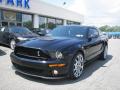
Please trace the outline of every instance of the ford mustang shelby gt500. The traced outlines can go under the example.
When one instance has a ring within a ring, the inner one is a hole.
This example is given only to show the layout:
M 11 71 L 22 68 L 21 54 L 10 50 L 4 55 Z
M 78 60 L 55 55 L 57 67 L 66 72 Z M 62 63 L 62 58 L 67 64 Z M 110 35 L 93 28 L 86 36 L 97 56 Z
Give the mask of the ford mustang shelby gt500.
M 22 73 L 25 74 L 38 77 L 52 79 L 64 77 L 69 77 L 75 79 L 79 78 L 80 77 L 82 73 L 84 68 L 84 64 L 88 61 L 89 61 L 98 56 L 102 59 L 100 60 L 104 60 L 107 58 L 108 46 L 108 38 L 104 35 L 102 35 L 100 31 L 97 28 L 89 26 L 60 26 L 56 28 L 47 35 L 43 37 L 41 37 L 34 39 L 26 41 L 21 42 L 16 45 L 14 52 L 11 53 L 11 60 L 17 71 Z

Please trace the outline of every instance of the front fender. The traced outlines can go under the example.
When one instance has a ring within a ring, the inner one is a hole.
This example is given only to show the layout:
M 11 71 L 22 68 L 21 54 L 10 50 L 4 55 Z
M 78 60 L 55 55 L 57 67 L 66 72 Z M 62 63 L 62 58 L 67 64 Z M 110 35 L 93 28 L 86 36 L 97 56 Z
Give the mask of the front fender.
M 83 46 L 81 44 L 77 44 L 77 45 L 70 46 L 70 47 L 66 49 L 64 53 L 67 55 L 69 55 L 73 57 L 79 52 L 80 52 L 84 55 L 83 56 L 85 55 L 85 51 Z

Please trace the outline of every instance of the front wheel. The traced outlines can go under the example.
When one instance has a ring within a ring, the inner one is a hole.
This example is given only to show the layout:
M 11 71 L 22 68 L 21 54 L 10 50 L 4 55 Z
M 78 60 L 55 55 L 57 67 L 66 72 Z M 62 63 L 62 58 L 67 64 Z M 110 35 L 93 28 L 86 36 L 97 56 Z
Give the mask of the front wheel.
M 75 79 L 79 78 L 81 75 L 83 71 L 84 63 L 84 58 L 82 54 L 80 53 L 79 53 L 76 55 L 75 56 L 72 61 L 70 69 L 70 78 Z
M 10 47 L 13 51 L 14 49 L 16 44 L 15 40 L 11 40 L 10 43 Z

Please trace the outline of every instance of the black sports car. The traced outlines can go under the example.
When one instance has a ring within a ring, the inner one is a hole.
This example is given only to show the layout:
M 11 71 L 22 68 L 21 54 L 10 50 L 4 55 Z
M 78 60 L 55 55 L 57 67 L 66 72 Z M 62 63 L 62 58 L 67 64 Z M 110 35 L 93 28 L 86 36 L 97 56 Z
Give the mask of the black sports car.
M 88 61 L 98 56 L 100 56 L 101 59 L 104 60 L 107 58 L 108 44 L 108 42 L 107 44 L 108 39 L 102 35 L 98 29 L 94 27 L 86 26 L 61 26 L 56 28 L 52 31 L 47 36 L 28 41 L 22 42 L 17 44 L 15 48 L 15 51 L 11 53 L 11 60 L 17 71 L 22 73 L 25 74 L 29 75 L 43 78 L 52 79 L 64 77 L 70 77 L 75 79 L 80 77 L 82 73 L 84 68 L 84 64 Z
M 33 33 L 28 29 L 24 27 L 4 27 L 0 29 L 0 43 L 8 45 L 12 48 L 10 49 L 14 49 L 16 43 L 17 43 L 24 40 L 29 40 L 27 39 L 38 37 L 38 35 Z

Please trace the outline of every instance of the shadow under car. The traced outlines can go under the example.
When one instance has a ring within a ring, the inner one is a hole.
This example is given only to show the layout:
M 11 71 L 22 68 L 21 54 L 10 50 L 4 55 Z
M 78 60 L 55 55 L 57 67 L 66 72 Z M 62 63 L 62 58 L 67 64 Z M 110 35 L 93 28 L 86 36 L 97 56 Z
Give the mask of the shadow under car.
M 0 50 L 0 56 L 2 56 L 7 55 L 5 54 L 7 53 L 2 50 Z

